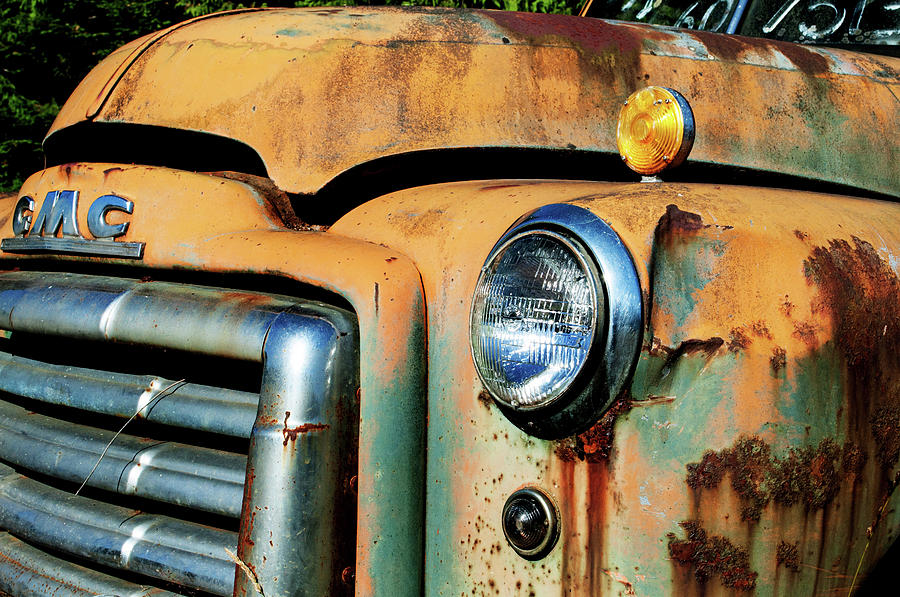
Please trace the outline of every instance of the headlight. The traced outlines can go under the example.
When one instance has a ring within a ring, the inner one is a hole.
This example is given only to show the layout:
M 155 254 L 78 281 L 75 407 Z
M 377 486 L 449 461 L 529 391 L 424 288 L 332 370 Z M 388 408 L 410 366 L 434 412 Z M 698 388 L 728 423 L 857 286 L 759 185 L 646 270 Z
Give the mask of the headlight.
M 549 230 L 528 230 L 512 238 L 496 249 L 481 273 L 475 292 L 471 329 L 474 358 L 482 380 L 496 399 L 511 408 L 525 410 L 542 408 L 552 404 L 574 381 L 584 366 L 594 339 L 598 320 L 604 319 L 604 303 L 602 293 L 597 287 L 598 275 L 585 250 L 578 242 Z
M 636 361 L 641 337 L 642 311 L 640 285 L 631 257 L 616 233 L 606 223 L 587 209 L 567 204 L 547 205 L 520 219 L 498 242 L 483 265 L 474 293 L 470 324 L 471 351 L 479 377 L 500 408 L 513 423 L 539 438 L 561 437 L 582 431 L 598 419 L 625 386 Z

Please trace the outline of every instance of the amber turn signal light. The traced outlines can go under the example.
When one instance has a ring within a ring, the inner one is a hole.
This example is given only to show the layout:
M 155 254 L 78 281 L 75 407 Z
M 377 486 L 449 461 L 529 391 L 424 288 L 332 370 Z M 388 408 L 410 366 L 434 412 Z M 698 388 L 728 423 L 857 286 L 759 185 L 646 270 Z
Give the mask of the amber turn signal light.
M 619 115 L 617 131 L 617 146 L 622 158 L 629 168 L 642 175 L 651 176 L 682 163 L 692 148 L 694 137 L 694 117 L 687 101 L 679 92 L 664 87 L 650 86 L 633 93 L 626 101 Z

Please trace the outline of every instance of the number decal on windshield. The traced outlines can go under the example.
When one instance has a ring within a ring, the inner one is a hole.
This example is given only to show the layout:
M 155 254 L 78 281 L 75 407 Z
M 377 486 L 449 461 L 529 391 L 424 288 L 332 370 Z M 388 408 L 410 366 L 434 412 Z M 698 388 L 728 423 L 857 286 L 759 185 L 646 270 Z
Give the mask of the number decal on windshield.
M 602 0 L 609 11 L 597 16 L 716 32 L 735 32 L 740 21 L 740 33 L 744 35 L 773 38 L 792 42 L 852 44 L 889 44 L 900 45 L 900 0 Z
M 846 43 L 862 42 L 877 43 L 884 43 L 891 40 L 896 44 L 900 39 L 900 3 L 895 0 L 859 0 L 853 5 L 849 20 L 847 18 L 850 3 L 837 0 L 810 0 L 805 4 L 801 4 L 800 0 L 785 0 L 760 29 L 763 34 L 792 41 L 826 41 Z M 893 29 L 867 29 L 873 23 L 895 25 Z M 745 27 L 743 33 L 753 35 L 752 27 Z

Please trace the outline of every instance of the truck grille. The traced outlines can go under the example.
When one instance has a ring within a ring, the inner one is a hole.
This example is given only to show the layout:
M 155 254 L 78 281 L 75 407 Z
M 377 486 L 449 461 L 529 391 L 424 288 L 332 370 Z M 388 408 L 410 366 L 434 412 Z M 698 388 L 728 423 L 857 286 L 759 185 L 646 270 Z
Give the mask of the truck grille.
M 300 584 L 318 594 L 332 593 L 341 567 L 352 563 L 352 538 L 333 521 L 353 521 L 355 506 L 342 489 L 355 470 L 358 370 L 357 326 L 353 315 L 335 307 L 285 297 L 177 284 L 58 273 L 0 272 L 0 492 L 0 591 L 15 595 L 88 593 L 114 595 L 201 594 L 253 594 L 263 581 L 266 595 L 291 594 Z

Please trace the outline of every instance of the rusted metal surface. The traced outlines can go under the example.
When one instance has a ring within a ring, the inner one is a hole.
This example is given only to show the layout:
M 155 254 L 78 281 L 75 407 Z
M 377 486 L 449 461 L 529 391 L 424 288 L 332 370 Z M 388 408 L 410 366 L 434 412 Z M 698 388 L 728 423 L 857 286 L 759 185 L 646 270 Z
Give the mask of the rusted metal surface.
M 227 179 L 240 181 L 254 188 L 264 198 L 273 211 L 273 219 L 282 223 L 285 227 L 295 230 L 323 230 L 322 226 L 312 226 L 302 221 L 296 214 L 286 193 L 277 187 L 271 179 L 238 172 L 225 171 L 212 173 Z
M 755 594 L 813 594 L 849 587 L 858 563 L 864 575 L 900 530 L 894 499 L 898 451 L 890 440 L 897 425 L 897 290 L 900 218 L 896 204 L 776 190 L 677 184 L 620 184 L 505 181 L 440 185 L 394 194 L 359 207 L 326 232 L 288 231 L 260 218 L 267 208 L 236 182 L 217 180 L 219 208 L 246 215 L 224 223 L 176 219 L 164 206 L 177 204 L 175 195 L 140 198 L 125 240 L 148 240 L 143 268 L 185 268 L 224 272 L 269 272 L 342 293 L 354 304 L 359 320 L 362 355 L 361 388 L 358 549 L 354 583 L 359 596 L 395 590 L 383 574 L 397 558 L 381 545 L 405 545 L 405 567 L 424 560 L 425 572 L 405 570 L 414 593 L 425 593 L 562 594 L 696 594 L 754 587 Z M 644 344 L 635 377 L 617 412 L 581 437 L 558 442 L 538 441 L 517 429 L 484 399 L 466 347 L 471 296 L 481 262 L 509 225 L 532 208 L 567 200 L 595 211 L 615 228 L 633 255 L 642 286 L 647 317 Z M 540 563 L 525 562 L 504 544 L 498 518 L 504 498 L 525 484 L 541 487 L 554 497 L 562 515 L 561 543 Z M 81 178 L 67 179 L 65 169 L 54 169 L 27 182 L 27 193 L 73 183 L 95 192 L 104 190 L 102 168 L 72 168 Z M 271 417 L 278 449 L 308 422 L 287 420 L 283 411 Z M 128 168 L 111 174 L 122 189 L 154 179 L 152 169 Z M 423 394 L 427 396 L 428 471 L 415 463 L 417 433 L 423 433 Z M 206 186 L 208 176 L 179 174 L 182 198 Z M 414 498 L 400 493 L 426 491 L 429 507 L 423 530 Z M 424 296 L 428 296 L 428 381 L 423 377 Z M 31 258 L 2 256 L 2 262 L 26 267 Z M 415 537 L 425 538 L 425 554 L 416 559 Z M 388 535 L 407 531 L 408 543 Z M 802 204 L 803 221 L 791 217 Z M 66 257 L 75 263 L 101 259 Z
M 427 593 L 700 595 L 736 592 L 801 595 L 848 590 L 860 564 L 858 583 L 900 532 L 894 492 L 897 456 L 891 441 L 898 390 L 896 288 L 900 258 L 900 208 L 888 203 L 765 189 L 667 184 L 627 185 L 512 181 L 440 185 L 397 193 L 358 207 L 329 231 L 394 245 L 417 262 L 429 301 L 429 401 L 428 504 L 426 531 Z M 468 341 L 467 317 L 478 268 L 494 242 L 517 217 L 539 205 L 570 199 L 608 221 L 632 251 L 644 289 L 647 317 L 644 346 L 631 387 L 611 421 L 604 418 L 589 433 L 558 442 L 540 442 L 520 432 L 484 400 L 469 356 L 458 349 Z M 504 498 L 522 485 L 542 486 L 558 501 L 563 522 L 560 544 L 545 560 L 532 564 L 517 557 L 504 543 L 498 519 Z M 793 216 L 802 204 L 802 221 Z
M 900 196 L 900 165 L 893 132 L 900 115 L 898 60 L 766 40 L 561 16 L 489 12 L 359 7 L 322 10 L 269 10 L 202 20 L 169 30 L 147 46 L 112 55 L 76 89 L 49 134 L 91 117 L 97 122 L 124 122 L 203 131 L 239 140 L 256 149 L 276 185 L 287 192 L 312 193 L 351 167 L 390 154 L 455 147 L 529 147 L 616 153 L 615 126 L 621 102 L 642 85 L 661 85 L 677 89 L 692 103 L 697 133 L 691 161 L 746 167 L 835 182 Z M 94 98 L 104 98 L 96 118 L 89 107 Z

